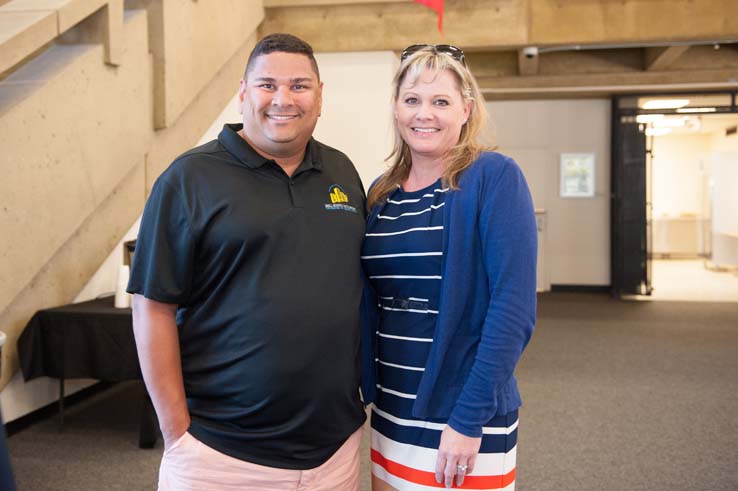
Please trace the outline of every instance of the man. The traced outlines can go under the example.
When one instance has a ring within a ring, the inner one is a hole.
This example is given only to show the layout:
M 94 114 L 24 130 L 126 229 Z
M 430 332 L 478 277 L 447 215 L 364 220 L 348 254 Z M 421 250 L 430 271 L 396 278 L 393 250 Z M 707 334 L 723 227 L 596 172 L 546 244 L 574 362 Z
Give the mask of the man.
M 218 139 L 179 156 L 157 181 L 145 207 L 128 289 L 133 295 L 134 330 L 143 377 L 160 421 L 165 449 L 159 476 L 159 489 L 237 490 L 358 490 L 358 446 L 365 415 L 358 394 L 358 316 L 361 291 L 360 247 L 364 232 L 364 193 L 358 174 L 346 156 L 310 137 L 321 113 L 322 85 L 311 46 L 292 35 L 276 34 L 262 39 L 251 52 L 239 92 L 243 125 L 225 125 Z

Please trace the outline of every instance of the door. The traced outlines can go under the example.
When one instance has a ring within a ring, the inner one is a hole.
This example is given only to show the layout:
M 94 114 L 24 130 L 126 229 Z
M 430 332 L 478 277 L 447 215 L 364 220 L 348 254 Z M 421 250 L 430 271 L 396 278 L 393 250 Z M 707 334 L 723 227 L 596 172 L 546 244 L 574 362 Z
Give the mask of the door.
M 643 125 L 636 122 L 635 116 L 623 115 L 618 110 L 616 98 L 613 108 L 612 212 L 612 262 L 611 267 L 613 294 L 617 296 L 650 294 L 651 290 L 648 259 L 647 201 L 647 162 L 645 129 Z

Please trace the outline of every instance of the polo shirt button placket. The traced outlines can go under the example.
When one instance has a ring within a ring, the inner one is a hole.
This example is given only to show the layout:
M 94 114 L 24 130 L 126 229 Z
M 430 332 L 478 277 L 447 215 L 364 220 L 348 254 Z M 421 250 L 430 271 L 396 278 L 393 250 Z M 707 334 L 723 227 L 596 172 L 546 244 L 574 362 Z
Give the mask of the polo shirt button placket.
M 295 182 L 293 178 L 294 177 L 289 177 L 288 180 L 288 190 L 290 198 L 291 204 L 293 207 L 297 204 L 296 203 L 294 192 L 294 186 Z

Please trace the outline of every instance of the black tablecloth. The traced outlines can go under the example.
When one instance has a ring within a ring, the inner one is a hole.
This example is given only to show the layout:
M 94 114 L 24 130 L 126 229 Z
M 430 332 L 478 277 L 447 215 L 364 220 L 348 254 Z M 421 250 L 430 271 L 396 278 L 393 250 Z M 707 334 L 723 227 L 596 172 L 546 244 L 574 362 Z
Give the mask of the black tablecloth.
M 141 378 L 132 326 L 131 309 L 115 309 L 113 295 L 89 301 L 38 311 L 31 319 L 18 340 L 19 359 L 24 379 L 28 381 L 40 376 L 59 378 L 91 378 L 107 381 L 119 381 Z

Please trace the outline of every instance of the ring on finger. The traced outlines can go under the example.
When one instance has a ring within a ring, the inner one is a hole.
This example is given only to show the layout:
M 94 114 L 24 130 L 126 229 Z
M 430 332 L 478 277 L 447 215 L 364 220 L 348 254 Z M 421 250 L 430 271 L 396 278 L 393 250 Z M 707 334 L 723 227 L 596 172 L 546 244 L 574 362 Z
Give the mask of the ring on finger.
M 457 474 L 464 474 L 467 472 L 468 466 L 466 465 L 458 465 L 457 464 L 456 469 Z

